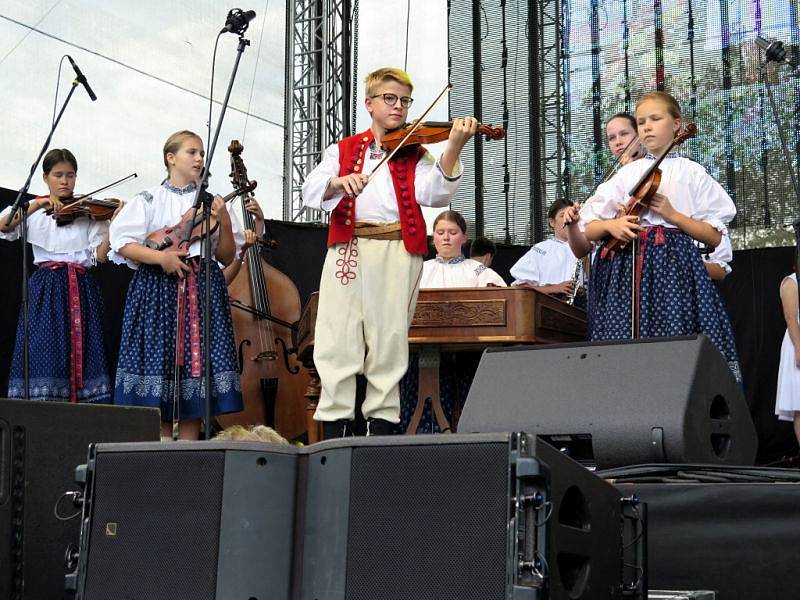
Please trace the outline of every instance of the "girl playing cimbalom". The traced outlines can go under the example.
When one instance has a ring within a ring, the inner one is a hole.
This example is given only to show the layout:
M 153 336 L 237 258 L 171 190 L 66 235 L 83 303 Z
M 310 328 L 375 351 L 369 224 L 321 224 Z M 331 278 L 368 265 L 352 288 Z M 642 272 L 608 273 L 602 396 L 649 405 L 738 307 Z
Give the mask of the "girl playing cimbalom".
M 181 439 L 198 439 L 204 408 L 204 395 L 201 387 L 203 363 L 203 306 L 205 294 L 205 268 L 199 258 L 203 240 L 192 243 L 188 251 L 164 252 L 143 245 L 148 234 L 161 228 L 177 224 L 185 213 L 191 209 L 204 164 L 203 141 L 191 131 L 179 131 L 168 138 L 163 149 L 163 159 L 169 175 L 162 184 L 141 192 L 121 211 L 111 228 L 111 260 L 136 270 L 128 291 L 125 309 L 114 399 L 115 404 L 157 407 L 161 408 L 162 438 L 171 435 L 174 408 L 176 348 L 181 352 L 178 382 L 180 399 L 178 417 L 180 422 L 179 435 Z M 210 317 L 211 363 L 210 384 L 213 415 L 242 410 L 241 390 L 226 283 L 219 263 L 230 265 L 244 240 L 241 226 L 235 216 L 228 212 L 222 198 L 214 197 L 211 212 L 219 228 L 212 236 L 211 289 Z M 185 317 L 176 335 L 176 321 L 180 302 Z M 184 296 L 178 297 L 179 281 L 186 278 Z
M 32 245 L 34 264 L 38 267 L 29 280 L 29 351 L 30 399 L 96 403 L 110 403 L 111 389 L 107 367 L 103 331 L 103 304 L 99 286 L 87 271 L 99 262 L 105 262 L 108 254 L 108 222 L 81 218 L 60 227 L 54 218 L 46 213 L 47 209 L 57 209 L 73 196 L 77 173 L 77 160 L 68 149 L 52 149 L 43 158 L 43 179 L 49 190 L 49 195 L 34 198 L 29 204 L 27 241 Z M 21 313 L 9 381 L 8 398 L 23 398 L 25 394 L 23 376 L 23 329 Z M 10 225 L 5 225 L 10 212 L 10 206 L 0 214 L 0 239 L 19 239 L 19 212 Z
M 662 179 L 657 193 L 648 207 L 637 217 L 631 215 L 618 217 L 619 206 L 627 203 L 630 191 L 652 164 L 653 160 L 667 149 L 682 126 L 680 106 L 672 96 L 664 92 L 653 92 L 641 96 L 636 107 L 636 118 L 640 140 L 648 150 L 647 157 L 624 166 L 589 199 L 580 211 L 580 225 L 589 240 L 595 241 L 610 237 L 627 242 L 636 241 L 636 256 L 632 259 L 633 243 L 621 252 L 601 252 L 591 275 L 589 309 L 590 339 L 595 341 L 631 338 L 631 274 L 636 260 L 640 337 L 682 336 L 701 333 L 707 336 L 726 359 L 737 380 L 742 381 L 731 327 L 725 307 L 703 264 L 693 239 L 713 248 L 719 244 L 736 212 L 732 199 L 701 165 L 672 152 L 661 162 Z

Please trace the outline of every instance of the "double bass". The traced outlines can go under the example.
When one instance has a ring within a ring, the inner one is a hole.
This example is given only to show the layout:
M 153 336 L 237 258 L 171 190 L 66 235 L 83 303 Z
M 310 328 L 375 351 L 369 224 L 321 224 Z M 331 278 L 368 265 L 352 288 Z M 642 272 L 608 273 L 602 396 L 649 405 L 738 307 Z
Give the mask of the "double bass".
M 288 276 L 268 263 L 257 245 L 249 249 L 239 272 L 228 288 L 239 362 L 244 408 L 242 412 L 218 416 L 217 420 L 222 426 L 264 424 L 271 426 L 287 439 L 292 440 L 301 437 L 306 431 L 304 396 L 310 379 L 309 374 L 292 355 L 292 333 L 301 314 L 301 303 L 297 288 Z M 231 179 L 235 188 L 242 189 L 251 185 L 242 156 L 243 147 L 236 139 L 227 147 L 231 155 Z M 244 227 L 255 230 L 254 216 L 245 210 L 246 195 L 241 196 Z

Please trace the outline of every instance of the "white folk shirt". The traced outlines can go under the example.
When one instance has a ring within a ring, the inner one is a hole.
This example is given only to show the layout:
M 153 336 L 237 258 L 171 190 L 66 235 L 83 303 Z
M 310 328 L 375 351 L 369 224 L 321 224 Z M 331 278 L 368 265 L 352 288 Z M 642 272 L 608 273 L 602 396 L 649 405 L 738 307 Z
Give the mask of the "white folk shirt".
M 489 285 L 503 287 L 507 285 L 500 275 L 490 268 L 477 261 L 460 256 L 449 260 L 439 257 L 424 262 L 420 284 L 420 288 L 448 288 L 471 287 L 485 287 Z
M 438 208 L 443 208 L 448 206 L 457 188 L 462 171 L 461 161 L 456 165 L 453 176 L 446 176 L 441 169 L 439 162 L 427 151 L 417 163 L 415 171 L 415 194 L 417 203 L 422 206 Z M 384 164 L 375 176 L 364 189 L 355 203 L 355 220 L 367 222 L 395 222 L 399 220 L 397 201 L 388 165 Z M 331 212 L 344 196 L 343 191 L 328 199 L 322 200 L 331 179 L 339 176 L 340 169 L 338 144 L 333 144 L 324 151 L 322 160 L 305 180 L 302 192 L 304 207 Z M 386 153 L 373 141 L 365 153 L 362 173 L 369 175 Z
M 512 285 L 520 285 L 527 284 L 541 286 L 561 283 L 573 279 L 578 259 L 574 255 L 567 241 L 562 241 L 555 238 L 543 241 L 535 245 L 512 266 L 510 273 L 515 279 Z M 579 285 L 583 284 L 583 272 L 581 271 L 579 278 Z
M 723 234 L 719 245 L 709 254 L 701 254 L 702 259 L 706 263 L 716 264 L 723 268 L 728 275 L 733 271 L 730 264 L 733 258 L 733 251 L 729 236 L 727 234 Z
M 138 194 L 122 208 L 110 226 L 110 236 L 111 250 L 108 257 L 117 264 L 126 264 L 133 269 L 138 269 L 138 263 L 119 254 L 119 250 L 129 243 L 143 244 L 147 235 L 159 229 L 177 224 L 194 203 L 196 186 L 192 184 L 183 188 L 178 188 L 165 181 L 162 185 L 148 189 Z M 235 246 L 235 256 L 239 256 L 244 240 L 243 228 L 234 212 L 229 210 Z M 204 242 L 200 239 L 189 246 L 189 257 L 200 256 Z M 217 231 L 212 237 L 212 256 L 216 249 L 219 235 Z
M 672 153 L 661 162 L 662 177 L 658 192 L 667 197 L 676 210 L 698 221 L 706 222 L 723 234 L 727 233 L 727 224 L 736 216 L 736 208 L 731 198 L 718 182 L 711 177 L 700 164 Z M 588 199 L 581 209 L 579 227 L 584 232 L 587 224 L 596 220 L 615 219 L 620 206 L 627 203 L 630 191 L 653 164 L 653 156 L 642 158 L 622 167 L 614 177 L 599 186 L 594 196 Z M 658 225 L 675 228 L 659 215 L 645 208 L 640 215 L 639 223 L 644 227 Z
M 86 218 L 81 218 L 68 225 L 58 226 L 54 218 L 46 214 L 41 208 L 28 216 L 27 241 L 32 245 L 34 265 L 46 262 L 67 262 L 89 267 L 94 266 L 97 262 L 96 251 L 104 239 L 108 228 L 108 221 L 96 221 Z M 20 237 L 20 225 L 11 231 L 4 233 L 0 232 L 0 239 L 12 241 Z M 10 215 L 11 206 L 0 212 L 0 219 L 5 220 Z

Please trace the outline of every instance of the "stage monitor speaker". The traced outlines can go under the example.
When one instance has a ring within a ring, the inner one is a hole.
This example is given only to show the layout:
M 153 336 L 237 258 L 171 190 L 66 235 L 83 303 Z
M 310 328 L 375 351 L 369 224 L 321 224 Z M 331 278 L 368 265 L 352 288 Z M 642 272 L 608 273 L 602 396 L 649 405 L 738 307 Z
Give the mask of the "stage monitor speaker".
M 736 382 L 724 358 L 704 336 L 687 338 L 655 338 L 646 340 L 489 349 L 483 354 L 459 423 L 460 432 L 488 432 L 521 430 L 546 438 L 582 462 L 594 464 L 602 468 L 650 462 L 729 464 L 753 465 L 757 448 L 756 432 L 741 387 Z
M 63 596 L 65 575 L 68 571 L 65 561 L 65 552 L 69 544 L 77 545 L 79 538 L 79 512 L 64 492 L 77 489 L 74 480 L 76 466 L 85 463 L 89 444 L 94 442 L 117 441 L 158 440 L 160 427 L 159 412 L 153 409 L 2 399 L 0 403 L 0 541 L 0 599 L 57 599 Z
M 294 447 L 251 442 L 208 442 L 101 444 L 92 448 L 85 472 L 86 488 L 78 569 L 66 579 L 78 599 L 97 600 L 119 599 L 178 600 L 228 599 L 257 600 L 289 600 L 294 517 L 297 453 Z
M 526 434 L 479 435 L 401 436 L 386 438 L 355 438 L 323 442 L 309 448 L 304 499 L 302 548 L 298 549 L 302 600 L 491 600 L 577 599 L 637 597 L 634 578 L 641 578 L 642 570 L 628 574 L 631 584 L 623 582 L 623 547 L 636 545 L 622 542 L 623 504 L 620 492 L 550 446 Z
M 97 445 L 86 469 L 86 493 L 78 568 L 68 581 L 80 600 L 141 599 L 155 600 L 240 599 L 247 600 L 377 600 L 516 600 L 606 598 L 642 598 L 635 593 L 645 566 L 630 550 L 645 541 L 641 527 L 626 541 L 622 538 L 626 504 L 619 491 L 545 443 L 525 434 L 494 434 L 356 438 L 328 441 L 304 448 L 249 442 L 216 442 Z

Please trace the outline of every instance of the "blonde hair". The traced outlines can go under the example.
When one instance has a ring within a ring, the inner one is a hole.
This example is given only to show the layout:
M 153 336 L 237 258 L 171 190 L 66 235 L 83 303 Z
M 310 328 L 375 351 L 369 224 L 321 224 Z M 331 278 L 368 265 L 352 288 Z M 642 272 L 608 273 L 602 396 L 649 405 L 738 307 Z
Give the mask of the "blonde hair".
M 371 96 L 375 95 L 379 86 L 384 82 L 388 80 L 392 80 L 408 87 L 413 92 L 413 84 L 409 75 L 404 71 L 400 69 L 391 67 L 385 67 L 369 73 L 365 79 L 365 92 L 367 96 Z
M 173 154 L 177 153 L 186 141 L 193 138 L 200 140 L 202 144 L 202 138 L 194 132 L 187 130 L 181 130 L 170 135 L 166 141 L 163 148 L 163 160 L 168 172 L 170 168 L 167 159 L 167 154 L 171 153 Z
M 675 98 L 669 93 L 661 91 L 655 91 L 653 92 L 645 93 L 637 99 L 636 108 L 637 110 L 642 103 L 648 100 L 657 100 L 663 102 L 666 106 L 668 111 L 671 116 L 677 119 L 682 119 L 681 107 Z
M 262 425 L 257 425 L 246 428 L 240 425 L 233 425 L 218 433 L 214 438 L 216 440 L 227 441 L 257 441 L 289 445 L 288 441 L 272 428 Z

